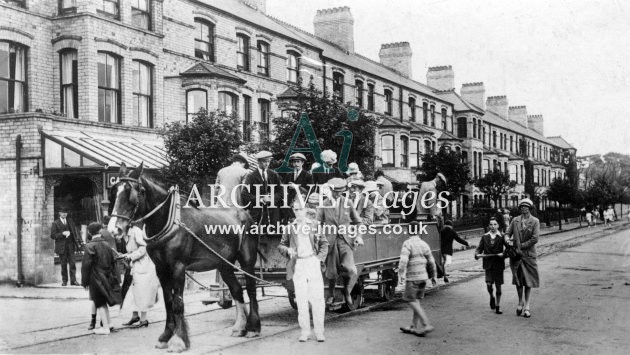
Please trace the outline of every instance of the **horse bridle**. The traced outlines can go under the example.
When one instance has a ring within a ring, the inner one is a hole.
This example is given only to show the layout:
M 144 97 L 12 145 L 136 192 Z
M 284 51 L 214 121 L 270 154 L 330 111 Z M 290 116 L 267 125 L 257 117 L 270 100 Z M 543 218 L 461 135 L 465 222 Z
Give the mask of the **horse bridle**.
M 135 215 L 139 206 L 138 200 L 136 199 L 134 208 L 130 216 L 128 216 L 117 214 L 111 214 L 111 217 L 115 217 L 131 221 Z M 134 182 L 139 184 L 139 183 L 138 179 L 127 177 L 122 177 L 124 178 L 120 178 L 118 183 L 112 187 L 112 190 L 116 188 L 120 183 L 128 184 L 133 190 L 133 186 L 131 186 L 130 182 Z

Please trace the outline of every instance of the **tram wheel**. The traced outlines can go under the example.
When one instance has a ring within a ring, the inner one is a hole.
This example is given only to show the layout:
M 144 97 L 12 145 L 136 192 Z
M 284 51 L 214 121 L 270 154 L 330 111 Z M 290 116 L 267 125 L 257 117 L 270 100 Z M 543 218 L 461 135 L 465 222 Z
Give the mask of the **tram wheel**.
M 295 292 L 289 291 L 288 294 L 288 299 L 290 304 L 293 309 L 297 310 L 297 308 L 296 297 Z
M 392 270 L 383 270 L 381 278 L 390 280 L 389 282 L 385 282 L 380 285 L 381 290 L 380 294 L 384 300 L 389 301 L 393 299 L 395 295 L 395 291 L 398 280 L 397 274 Z
M 364 290 L 363 280 L 361 277 L 357 282 L 353 289 L 351 293 L 352 304 L 345 303 L 343 309 L 346 311 L 352 311 L 362 307 L 364 302 L 363 294 Z

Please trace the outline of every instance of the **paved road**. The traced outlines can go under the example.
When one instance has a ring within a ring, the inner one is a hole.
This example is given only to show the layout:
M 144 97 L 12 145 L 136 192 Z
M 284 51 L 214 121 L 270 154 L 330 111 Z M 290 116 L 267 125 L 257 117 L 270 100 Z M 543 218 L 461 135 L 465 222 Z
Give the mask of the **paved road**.
M 269 337 L 242 345 L 245 339 L 229 337 L 229 328 L 233 322 L 234 310 L 222 310 L 214 306 L 201 306 L 202 294 L 194 294 L 186 297 L 186 312 L 191 331 L 192 353 L 206 353 L 216 351 L 239 353 L 252 350 L 259 353 L 287 353 L 300 350 L 335 352 L 342 347 L 351 353 L 364 351 L 361 344 L 374 344 L 381 333 L 398 340 L 380 339 L 384 347 L 375 353 L 386 353 L 390 350 L 405 353 L 409 343 L 418 344 L 419 339 L 401 337 L 397 332 L 400 320 L 410 318 L 404 304 L 394 304 L 389 308 L 346 317 L 333 313 L 327 315 L 328 342 L 311 349 L 315 344 L 293 349 L 294 341 L 297 337 L 295 312 L 289 307 L 285 297 L 268 297 L 260 303 L 263 322 L 263 334 Z M 163 328 L 163 311 L 160 306 L 150 314 L 149 319 L 153 322 L 150 327 L 139 330 L 123 329 L 107 337 L 90 335 L 86 329 L 89 305 L 85 299 L 64 300 L 5 298 L 0 300 L 0 352 L 45 353 L 130 353 L 160 353 L 152 347 Z M 469 328 L 484 323 L 484 319 L 495 315 L 485 312 L 486 302 L 482 278 L 470 279 L 480 275 L 480 263 L 472 260 L 472 250 L 455 253 L 454 264 L 460 270 L 452 272 L 451 280 L 461 283 L 441 290 L 426 299 L 426 304 L 439 329 L 430 339 L 439 339 L 446 346 L 453 342 L 466 344 L 475 340 L 468 333 Z M 540 250 L 547 253 L 567 244 L 581 243 L 585 240 L 602 236 L 601 229 L 584 229 L 543 237 Z M 548 292 L 555 279 L 546 275 L 557 275 L 557 265 L 565 265 L 564 261 L 554 260 L 559 254 L 543 259 L 543 286 L 540 293 Z M 587 313 L 579 303 L 569 301 L 572 291 L 556 295 L 552 298 L 562 304 L 569 314 L 582 316 Z M 567 269 L 562 271 L 588 275 L 593 273 L 606 278 L 611 268 L 588 267 L 599 272 Z M 596 259 L 575 252 L 574 259 L 587 260 L 611 259 L 608 255 L 595 253 Z M 537 310 L 539 295 L 535 294 L 532 320 L 539 317 L 542 310 Z M 126 320 L 129 314 L 114 312 L 116 326 Z M 506 304 L 515 304 L 513 290 L 506 290 Z M 353 327 L 361 334 L 348 350 L 348 339 L 355 338 Z M 267 292 L 279 296 L 287 295 L 283 289 L 272 289 Z M 436 347 L 425 350 L 441 352 L 441 348 Z M 525 321 L 507 314 L 502 317 Z M 598 239 L 604 241 L 613 238 L 624 238 L 615 236 Z M 622 296 L 615 294 L 615 300 L 623 301 Z M 474 336 L 485 337 L 484 333 L 477 334 L 473 332 Z M 611 243 L 611 249 L 620 243 Z M 469 352 L 463 348 L 455 351 Z M 382 331 L 394 329 L 394 333 Z M 461 290 L 465 290 L 468 294 L 462 295 Z M 586 233 L 586 237 L 575 238 Z M 599 253 L 610 253 L 608 249 Z M 559 327 L 555 332 L 563 333 Z M 475 348 L 475 352 L 486 351 Z M 628 231 L 623 233 L 629 239 Z M 544 331 L 554 331 L 553 327 Z M 392 324 L 380 324 L 387 321 Z M 452 329 L 448 324 L 455 324 Z M 612 273 L 618 276 L 622 273 Z
M 299 331 L 295 330 L 272 337 L 222 350 L 222 354 L 250 354 L 254 353 L 277 354 L 318 354 L 327 353 L 382 354 L 430 353 L 453 354 L 495 354 L 504 353 L 541 354 L 553 353 L 574 354 L 579 353 L 626 354 L 630 352 L 630 276 L 630 230 L 608 236 L 539 259 L 542 287 L 533 291 L 532 306 L 532 318 L 517 317 L 514 311 L 518 301 L 512 285 L 504 286 L 503 315 L 497 315 L 489 309 L 483 278 L 475 278 L 429 295 L 422 301 L 437 330 L 424 338 L 403 334 L 397 328 L 409 324 L 411 313 L 403 302 L 386 308 L 336 320 L 326 324 L 327 343 L 322 344 L 311 341 L 306 344 L 297 343 Z M 512 276 L 506 275 L 506 279 L 509 283 Z

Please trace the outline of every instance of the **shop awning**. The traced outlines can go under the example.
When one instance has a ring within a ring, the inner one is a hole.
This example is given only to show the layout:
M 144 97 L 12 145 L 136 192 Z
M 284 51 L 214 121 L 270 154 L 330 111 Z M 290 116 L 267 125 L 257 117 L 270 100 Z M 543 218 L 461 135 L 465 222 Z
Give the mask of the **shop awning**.
M 135 167 L 143 163 L 145 168 L 152 169 L 158 169 L 168 164 L 164 148 L 157 139 L 155 144 L 140 141 L 132 138 L 116 137 L 106 137 L 86 134 L 81 132 L 69 132 L 57 131 L 51 132 L 41 131 L 44 147 L 44 168 L 50 169 L 77 168 L 98 168 L 117 167 L 124 162 L 127 166 Z

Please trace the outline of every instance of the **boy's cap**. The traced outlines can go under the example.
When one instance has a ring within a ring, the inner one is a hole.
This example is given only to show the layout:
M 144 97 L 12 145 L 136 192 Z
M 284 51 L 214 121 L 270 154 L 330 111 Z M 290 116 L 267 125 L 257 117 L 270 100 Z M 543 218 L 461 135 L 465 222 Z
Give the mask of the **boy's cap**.
M 102 228 L 102 224 L 101 224 L 97 222 L 93 222 L 89 224 L 87 228 L 88 233 L 93 236 L 94 235 L 99 234 Z
M 453 226 L 453 221 L 451 220 L 446 220 L 444 223 L 444 224 L 449 226 Z

